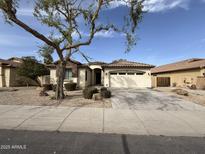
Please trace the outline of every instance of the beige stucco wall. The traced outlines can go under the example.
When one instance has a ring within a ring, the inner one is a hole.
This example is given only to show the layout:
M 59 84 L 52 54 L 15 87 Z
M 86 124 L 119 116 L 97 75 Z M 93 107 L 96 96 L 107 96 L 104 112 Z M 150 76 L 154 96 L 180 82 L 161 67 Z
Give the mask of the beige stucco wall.
M 56 69 L 50 69 L 50 83 L 52 84 L 56 84 L 57 82 L 57 80 Z M 72 77 L 72 80 L 64 80 L 64 83 L 72 82 L 77 83 L 78 81 L 77 82 L 77 77 Z
M 8 87 L 12 86 L 11 81 L 13 79 L 11 75 L 11 69 L 10 68 L 2 67 L 1 65 L 0 70 L 0 87 Z
M 78 71 L 78 86 L 81 88 L 83 88 L 91 85 L 92 83 L 92 74 L 90 69 L 86 68 L 79 68 Z M 86 70 L 87 72 L 87 81 L 85 80 L 86 74 Z
M 4 71 L 3 75 L 4 73 L 5 83 L 5 87 L 10 87 L 10 68 L 6 68 L 2 71 Z
M 10 70 L 11 69 L 7 68 L 0 66 L 0 87 L 9 87 L 10 85 Z
M 179 71 L 175 72 L 165 73 L 161 73 L 154 76 L 152 76 L 152 86 L 154 87 L 158 86 L 155 84 L 157 84 L 156 81 L 157 77 L 170 77 L 171 86 L 173 86 L 174 83 L 176 83 L 176 86 L 180 86 L 182 87 L 189 84 L 196 84 L 197 78 L 198 76 L 202 76 L 203 74 L 203 70 L 199 69 L 195 69 L 193 70 Z
M 137 70 L 139 71 L 143 71 L 146 72 L 142 75 L 126 75 L 127 77 L 126 76 L 127 81 L 123 76 L 116 75 L 112 76 L 112 77 L 117 78 L 121 80 L 121 82 L 117 83 L 115 83 L 115 86 L 122 87 L 131 87 L 136 88 L 151 87 L 151 76 L 150 69 L 110 69 L 106 68 L 105 70 L 104 68 L 104 86 L 106 87 L 110 87 L 111 85 L 111 78 L 110 73 L 108 72 L 112 71 L 121 70 L 137 71 Z
M 203 68 L 200 70 L 201 76 L 204 76 L 205 72 L 205 68 Z

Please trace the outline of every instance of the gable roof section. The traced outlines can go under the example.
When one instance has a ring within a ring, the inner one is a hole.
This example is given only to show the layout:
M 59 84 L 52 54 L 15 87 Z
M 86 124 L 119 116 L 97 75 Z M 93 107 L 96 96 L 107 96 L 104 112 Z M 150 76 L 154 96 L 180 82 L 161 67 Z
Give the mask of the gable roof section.
M 67 59 L 65 60 L 75 64 L 81 65 L 82 64 L 78 61 L 73 59 Z M 54 64 L 58 64 L 59 60 L 58 60 L 54 62 Z
M 126 68 L 124 67 L 129 68 L 152 68 L 156 66 L 148 64 L 142 63 L 129 61 L 122 59 L 118 60 L 116 60 L 111 63 L 102 65 L 102 67 L 107 68 L 124 68 L 122 67 Z
M 160 66 L 158 67 L 154 67 L 156 68 L 151 69 L 151 73 L 159 73 L 170 72 L 184 70 L 194 69 L 201 68 L 205 68 L 205 59 L 193 58 L 191 59 L 185 60 L 169 64 Z
M 55 68 L 59 61 L 60 60 L 55 61 L 54 63 L 50 64 L 46 64 L 46 66 L 51 68 Z M 74 64 L 81 65 L 83 64 L 78 61 L 72 59 L 68 59 L 66 60 Z

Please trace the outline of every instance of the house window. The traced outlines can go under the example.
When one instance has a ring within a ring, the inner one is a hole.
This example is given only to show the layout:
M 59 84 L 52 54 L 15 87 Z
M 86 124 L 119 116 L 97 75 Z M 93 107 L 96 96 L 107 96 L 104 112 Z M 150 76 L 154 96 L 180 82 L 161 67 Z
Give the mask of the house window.
M 85 72 L 85 81 L 87 81 L 87 69 Z
M 126 73 L 119 73 L 119 75 L 126 75 Z
M 117 75 L 117 73 L 110 73 L 110 75 Z
M 127 73 L 127 75 L 134 75 L 136 73 Z
M 72 79 L 72 69 L 66 69 L 65 72 L 65 79 L 70 80 Z

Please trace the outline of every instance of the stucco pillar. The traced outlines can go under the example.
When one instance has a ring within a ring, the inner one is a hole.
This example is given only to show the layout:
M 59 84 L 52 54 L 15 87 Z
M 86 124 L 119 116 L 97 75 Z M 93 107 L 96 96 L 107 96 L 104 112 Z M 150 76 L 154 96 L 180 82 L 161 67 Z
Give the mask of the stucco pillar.
M 102 69 L 101 72 L 101 83 L 104 87 L 104 73 Z
M 0 68 L 0 87 L 3 87 L 3 69 L 1 65 Z
M 95 73 L 93 68 L 92 70 L 92 85 L 96 84 L 95 83 Z

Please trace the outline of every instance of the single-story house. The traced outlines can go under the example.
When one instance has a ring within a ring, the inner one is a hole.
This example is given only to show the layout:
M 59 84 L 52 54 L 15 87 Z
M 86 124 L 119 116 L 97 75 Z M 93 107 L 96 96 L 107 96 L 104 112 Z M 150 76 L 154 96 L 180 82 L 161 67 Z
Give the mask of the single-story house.
M 205 59 L 196 58 L 192 58 L 192 59 L 185 60 L 157 67 L 151 69 L 152 77 L 152 86 L 155 87 L 167 87 L 174 86 L 185 87 L 193 85 L 196 85 L 198 88 L 205 87 Z
M 0 59 L 0 87 L 8 87 L 17 86 L 19 85 L 18 82 L 15 82 L 18 80 L 18 76 L 16 72 L 17 67 L 19 67 L 21 63 L 21 61 L 19 61 L 15 58 L 13 58 L 6 60 Z
M 102 85 L 106 87 L 131 88 L 138 88 L 151 87 L 151 73 L 150 69 L 154 67 L 153 65 L 135 62 L 124 60 L 120 59 L 122 60 L 118 60 L 111 62 L 113 63 L 97 62 L 90 62 L 86 64 L 83 64 L 77 61 L 73 60 L 71 60 L 67 61 L 66 71 L 65 76 L 65 83 L 68 82 L 73 82 L 77 83 L 78 87 L 83 88 L 89 86 L 98 85 Z M 56 65 L 58 63 L 55 63 L 47 66 L 50 68 L 50 79 L 51 83 L 55 84 L 57 80 Z
M 7 60 L 1 59 L 0 60 L 0 87 L 13 87 L 22 86 L 26 86 L 26 84 L 33 85 L 35 86 L 39 84 L 35 81 L 34 81 L 31 79 L 24 77 L 18 75 L 17 72 L 18 67 L 22 64 L 22 60 L 21 58 L 13 57 Z M 45 77 L 39 77 L 39 82 L 42 83 Z

